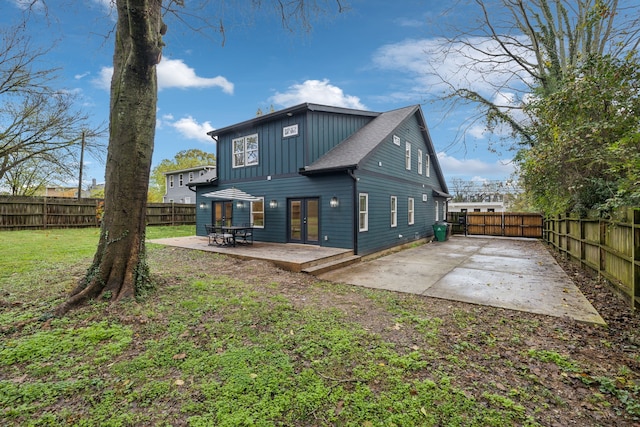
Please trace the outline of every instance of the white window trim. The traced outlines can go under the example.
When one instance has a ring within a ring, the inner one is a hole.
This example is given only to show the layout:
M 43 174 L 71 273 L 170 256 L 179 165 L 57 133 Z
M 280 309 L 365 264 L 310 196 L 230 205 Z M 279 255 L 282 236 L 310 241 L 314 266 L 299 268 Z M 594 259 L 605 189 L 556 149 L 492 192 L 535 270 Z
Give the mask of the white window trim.
M 415 222 L 415 202 L 414 198 L 410 197 L 409 199 L 408 197 L 408 225 L 413 225 Z
M 419 149 L 417 151 L 417 164 L 418 174 L 421 175 L 423 174 L 423 162 L 422 151 L 423 150 Z
M 181 172 L 178 176 L 178 185 L 179 187 L 183 187 L 184 185 L 184 178 L 182 173 Z
M 189 182 L 192 182 L 194 179 L 194 174 L 193 172 L 189 172 L 188 178 Z
M 401 140 L 399 136 L 395 135 L 393 135 L 393 144 L 400 146 L 401 144 Z
M 169 183 L 169 188 L 174 188 L 174 175 L 169 175 L 168 179 Z
M 362 232 L 368 231 L 368 193 L 359 193 L 358 203 L 359 211 L 359 231 Z M 364 196 L 365 200 L 365 205 L 363 211 L 361 204 L 361 200 Z
M 254 228 L 259 228 L 263 229 L 264 228 L 265 218 L 265 210 L 264 197 L 259 197 L 259 198 L 262 202 L 262 211 L 255 211 L 254 208 L 254 204 L 253 200 L 250 204 L 250 215 L 251 223 Z M 254 217 L 254 213 L 255 213 L 258 212 L 262 213 L 263 219 L 263 225 L 255 225 Z
M 439 201 L 436 200 L 435 203 L 435 221 L 438 222 L 439 222 Z
M 391 227 L 393 228 L 397 227 L 397 196 L 392 196 L 390 197 L 390 201 Z
M 259 145 L 258 134 L 256 133 L 254 134 L 248 135 L 238 138 L 233 138 L 231 144 L 232 166 L 234 168 L 253 166 L 259 164 Z M 250 139 L 255 138 L 257 146 L 256 151 L 257 154 L 254 162 L 249 162 L 249 151 L 247 148 Z M 242 164 L 238 164 L 236 154 L 242 154 Z M 240 143 L 242 146 L 242 150 L 236 151 L 236 143 Z
M 405 149 L 405 166 L 406 170 L 411 170 L 411 144 L 410 142 L 406 142 Z

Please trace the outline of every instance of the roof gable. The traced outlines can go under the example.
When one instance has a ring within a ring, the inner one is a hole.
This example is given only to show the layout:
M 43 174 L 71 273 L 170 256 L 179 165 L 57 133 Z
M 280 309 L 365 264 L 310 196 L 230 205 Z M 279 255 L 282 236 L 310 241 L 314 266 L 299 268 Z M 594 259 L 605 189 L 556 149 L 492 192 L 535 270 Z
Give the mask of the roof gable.
M 417 111 L 419 107 L 415 105 L 382 113 L 358 131 L 343 141 L 312 164 L 304 168 L 303 172 L 310 173 L 340 169 L 355 168 L 391 134 L 400 124 Z

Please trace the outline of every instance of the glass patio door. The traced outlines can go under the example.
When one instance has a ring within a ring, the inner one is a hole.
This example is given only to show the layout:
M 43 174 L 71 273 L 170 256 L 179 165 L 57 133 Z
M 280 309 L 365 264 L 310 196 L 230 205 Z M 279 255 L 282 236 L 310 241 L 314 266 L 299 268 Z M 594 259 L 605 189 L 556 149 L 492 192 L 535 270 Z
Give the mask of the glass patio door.
M 212 212 L 213 216 L 212 220 L 214 225 L 232 226 L 233 210 L 233 201 L 213 201 L 213 210 Z
M 319 198 L 301 198 L 299 199 L 290 199 L 288 205 L 288 231 L 288 241 L 295 243 L 312 244 L 319 244 Z

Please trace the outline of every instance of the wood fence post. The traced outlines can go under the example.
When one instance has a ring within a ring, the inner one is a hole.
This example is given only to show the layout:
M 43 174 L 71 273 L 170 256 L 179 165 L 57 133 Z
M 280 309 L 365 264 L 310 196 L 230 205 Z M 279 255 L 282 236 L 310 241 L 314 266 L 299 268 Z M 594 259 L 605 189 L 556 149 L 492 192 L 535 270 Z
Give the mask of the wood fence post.
M 43 229 L 46 229 L 47 227 L 48 218 L 47 217 L 47 196 L 43 197 Z
M 632 254 L 631 259 L 633 264 L 632 267 L 632 307 L 635 311 L 636 300 L 637 296 L 640 292 L 640 209 L 634 208 L 629 208 L 629 214 L 631 219 L 632 245 Z

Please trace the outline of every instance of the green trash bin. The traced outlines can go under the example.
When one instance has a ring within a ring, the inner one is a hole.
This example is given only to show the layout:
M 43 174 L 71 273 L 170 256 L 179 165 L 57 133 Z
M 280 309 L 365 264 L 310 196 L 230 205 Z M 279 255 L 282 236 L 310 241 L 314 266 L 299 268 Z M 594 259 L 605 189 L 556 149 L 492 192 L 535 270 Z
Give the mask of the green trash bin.
M 447 240 L 447 225 L 445 224 L 434 224 L 433 226 L 435 237 L 438 242 L 442 242 L 446 240 Z

